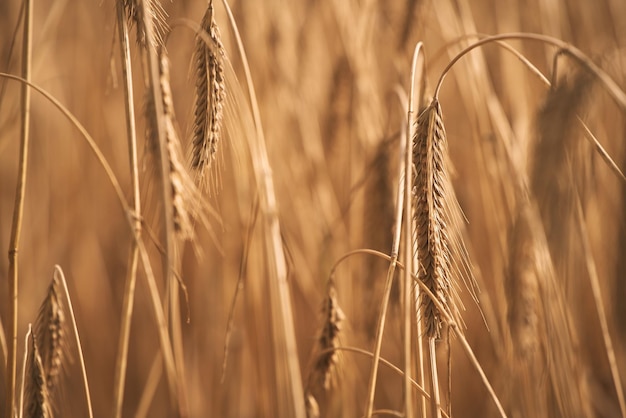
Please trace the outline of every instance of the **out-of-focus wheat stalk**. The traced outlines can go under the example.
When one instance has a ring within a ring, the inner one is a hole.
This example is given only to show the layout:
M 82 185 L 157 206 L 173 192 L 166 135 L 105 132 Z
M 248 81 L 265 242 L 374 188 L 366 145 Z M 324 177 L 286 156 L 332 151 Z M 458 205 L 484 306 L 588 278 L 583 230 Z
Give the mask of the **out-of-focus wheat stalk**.
M 302 385 L 294 328 L 294 321 L 289 289 L 287 279 L 287 269 L 281 236 L 276 197 L 274 183 L 269 162 L 264 134 L 257 100 L 244 47 L 233 15 L 227 0 L 222 1 L 226 10 L 242 60 L 250 100 L 249 104 L 252 112 L 256 135 L 251 139 L 249 144 L 259 193 L 260 209 L 263 214 L 264 247 L 267 252 L 267 259 L 271 309 L 274 328 L 274 335 L 276 346 L 277 364 L 283 364 L 284 370 L 277 370 L 278 374 L 282 372 L 285 386 L 283 389 L 289 391 L 287 399 L 288 404 L 282 406 L 287 414 L 295 418 L 302 418 L 306 417 L 304 392 Z
M 142 233 L 142 224 L 141 219 L 142 213 L 139 180 L 138 155 L 133 86 L 132 81 L 132 68 L 130 51 L 129 34 L 125 2 L 118 0 L 116 3 L 117 23 L 119 34 L 123 83 L 125 102 L 126 129 L 128 145 L 133 198 L 132 202 L 133 208 L 135 237 L 140 238 Z M 125 387 L 128 356 L 128 350 L 135 295 L 135 290 L 139 257 L 139 248 L 136 240 L 132 241 L 129 257 L 129 265 L 125 282 L 122 310 L 122 319 L 116 360 L 114 384 L 113 415 L 117 418 L 121 418 Z
M 31 96 L 30 87 L 26 84 L 21 85 L 21 127 L 18 176 L 16 187 L 14 208 L 9 245 L 8 294 L 9 319 L 8 324 L 8 335 L 9 341 L 6 368 L 6 378 L 5 417 L 12 418 L 15 414 L 15 404 L 17 345 L 18 309 L 18 287 L 19 283 L 18 266 L 18 252 L 22 227 L 28 165 L 30 130 Z M 33 4 L 31 0 L 25 1 L 22 59 L 22 78 L 27 81 L 31 80 L 32 66 L 32 40 Z

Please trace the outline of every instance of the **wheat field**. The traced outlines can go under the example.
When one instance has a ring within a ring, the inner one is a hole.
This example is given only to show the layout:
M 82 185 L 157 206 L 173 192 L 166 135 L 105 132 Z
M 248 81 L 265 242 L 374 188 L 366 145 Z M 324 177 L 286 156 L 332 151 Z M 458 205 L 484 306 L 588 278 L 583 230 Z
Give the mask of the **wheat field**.
M 626 3 L 621 0 L 440 0 L 295 0 L 169 0 L 68 1 L 6 0 L 0 1 L 0 254 L 0 315 L 0 410 L 4 417 L 433 417 L 626 417 L 626 280 Z

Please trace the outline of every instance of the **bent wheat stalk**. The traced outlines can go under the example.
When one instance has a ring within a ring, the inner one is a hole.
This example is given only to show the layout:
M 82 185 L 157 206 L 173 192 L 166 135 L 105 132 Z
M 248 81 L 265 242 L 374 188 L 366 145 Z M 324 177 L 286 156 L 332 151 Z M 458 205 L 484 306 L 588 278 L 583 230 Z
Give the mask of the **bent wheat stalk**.
M 41 94 L 44 98 L 57 108 L 80 133 L 104 171 L 114 191 L 121 209 L 126 216 L 129 228 L 138 247 L 141 260 L 144 270 L 155 321 L 159 335 L 160 347 L 162 354 L 168 382 L 171 386 L 176 384 L 176 376 L 171 346 L 161 300 L 149 256 L 144 243 L 142 237 L 137 235 L 134 226 L 135 221 L 120 184 L 111 167 L 93 138 L 85 128 L 67 108 L 48 92 L 35 84 L 15 75 L 0 72 L 0 77 L 18 82 L 25 85 Z M 176 394 L 175 390 L 170 392 Z
M 435 306 L 441 314 L 442 319 L 450 328 L 458 339 L 471 364 L 475 369 L 488 392 L 496 407 L 500 416 L 506 418 L 507 416 L 501 403 L 495 392 L 480 363 L 477 359 L 460 326 L 452 312 L 449 311 L 449 307 L 442 304 L 425 283 L 420 280 L 417 275 L 412 273 L 411 276 L 414 282 L 424 293 L 424 297 L 430 298 Z M 376 250 L 362 248 L 347 252 L 338 259 L 331 268 L 331 276 L 335 272 L 340 265 L 346 260 L 356 255 L 372 255 L 391 262 L 393 258 L 386 254 Z M 404 271 L 405 267 L 401 262 L 397 262 L 397 267 Z

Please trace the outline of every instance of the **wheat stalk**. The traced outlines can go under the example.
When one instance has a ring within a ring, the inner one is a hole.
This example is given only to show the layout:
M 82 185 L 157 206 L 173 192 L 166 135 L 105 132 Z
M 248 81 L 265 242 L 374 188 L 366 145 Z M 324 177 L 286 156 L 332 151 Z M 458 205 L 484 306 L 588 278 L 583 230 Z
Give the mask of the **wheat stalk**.
M 128 20 L 125 13 L 126 9 L 122 1 L 118 1 L 116 7 L 121 55 L 121 62 L 125 100 L 126 124 L 133 197 L 134 230 L 137 238 L 141 236 L 142 231 L 141 214 L 142 214 L 139 179 L 137 140 L 131 58 L 130 52 Z M 114 418 L 121 418 L 125 387 L 131 324 L 133 313 L 139 256 L 139 244 L 134 240 L 131 245 L 129 268 L 125 283 L 122 311 L 122 317 L 115 370 L 114 385 L 113 414 Z
M 18 251 L 21 234 L 28 167 L 28 156 L 30 137 L 31 93 L 28 86 L 25 82 L 21 88 L 21 126 L 18 177 L 16 186 L 14 207 L 9 245 L 8 286 L 8 302 L 10 318 L 8 322 L 8 335 L 9 341 L 6 368 L 6 378 L 5 417 L 13 418 L 15 414 L 15 396 L 17 352 L 18 304 L 18 288 L 19 280 L 18 267 L 19 263 Z M 33 1 L 27 0 L 24 4 L 24 23 L 22 61 L 22 77 L 27 82 L 31 80 L 32 66 L 32 45 Z
M 272 322 L 275 327 L 274 335 L 276 346 L 276 352 L 281 354 L 275 358 L 284 367 L 287 384 L 283 386 L 288 393 L 287 397 L 288 401 L 283 407 L 293 418 L 302 418 L 306 417 L 305 403 L 294 328 L 293 310 L 287 278 L 287 268 L 281 235 L 281 228 L 278 218 L 278 207 L 275 192 L 274 182 L 270 165 L 261 119 L 249 65 L 241 37 L 232 12 L 227 0 L 222 0 L 226 12 L 240 53 L 248 91 L 256 135 L 249 143 L 255 175 L 259 191 L 260 210 L 262 214 L 264 233 L 264 249 L 267 255 L 270 300 L 273 307 L 272 312 Z
M 207 9 L 201 23 L 201 28 L 210 38 L 213 44 L 209 45 L 200 37 L 196 38 L 195 50 L 193 59 L 195 74 L 195 95 L 191 163 L 191 167 L 196 171 L 199 184 L 205 185 L 207 173 L 216 157 L 217 149 L 221 136 L 223 110 L 226 94 L 224 67 L 225 50 L 222 43 L 219 29 L 215 21 L 213 4 L 213 0 L 210 0 Z

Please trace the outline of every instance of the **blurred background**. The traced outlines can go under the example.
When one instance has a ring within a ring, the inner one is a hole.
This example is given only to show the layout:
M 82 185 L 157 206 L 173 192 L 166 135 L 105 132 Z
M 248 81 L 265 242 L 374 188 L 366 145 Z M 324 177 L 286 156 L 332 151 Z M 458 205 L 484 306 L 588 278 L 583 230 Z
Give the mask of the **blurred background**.
M 626 214 L 624 185 L 585 138 L 577 113 L 620 167 L 626 166 L 624 109 L 574 60 L 562 55 L 553 79 L 553 58 L 558 49 L 535 41 L 508 42 L 550 79 L 558 80 L 552 91 L 515 56 L 493 43 L 462 58 L 446 77 L 439 97 L 449 144 L 452 181 L 466 220 L 462 232 L 480 289 L 480 310 L 462 288 L 466 337 L 510 416 L 621 416 L 590 281 L 589 265 L 595 266 L 619 373 L 626 376 Z M 465 35 L 529 32 L 553 36 L 580 49 L 620 86 L 625 86 L 626 4 L 620 0 L 487 0 L 399 1 L 343 0 L 233 1 L 231 5 L 246 50 L 259 103 L 278 204 L 278 214 L 286 257 L 300 364 L 304 383 L 313 367 L 327 282 L 334 263 L 351 249 L 366 248 L 391 252 L 402 133 L 407 114 L 396 91 L 409 89 L 410 62 L 416 41 L 424 42 L 429 95 L 450 58 L 477 38 Z M 266 417 L 282 415 L 278 386 L 262 231 L 255 206 L 256 188 L 246 142 L 235 127 L 247 96 L 232 92 L 224 116 L 227 135 L 220 144 L 215 172 L 219 186 L 205 197 L 222 218 L 207 229 L 198 225 L 195 243 L 183 246 L 181 274 L 189 298 L 181 300 L 189 416 Z M 24 227 L 20 248 L 18 364 L 28 323 L 34 321 L 57 263 L 65 271 L 82 341 L 95 416 L 110 415 L 123 299 L 132 235 L 107 176 L 76 129 L 46 100 L 34 93 Z M 57 2 L 34 2 L 33 80 L 67 107 L 94 138 L 131 200 L 131 187 L 114 1 Z M 167 385 L 154 366 L 158 350 L 158 337 L 146 284 L 140 271 L 131 334 L 123 416 L 169 417 Z M 372 351 L 388 262 L 373 256 L 358 255 L 343 261 L 336 273 L 337 299 L 345 315 L 340 337 L 341 345 Z M 2 79 L 0 87 L 0 253 L 7 254 L 15 192 L 20 130 L 19 83 Z M 363 415 L 370 367 L 369 357 L 341 351 L 332 389 L 313 388 L 322 416 L 345 417 Z M 175 23 L 165 43 L 170 56 L 172 91 L 183 147 L 190 147 L 194 86 L 190 71 L 195 34 Z M 497 416 L 494 405 L 456 340 L 451 338 L 451 382 L 442 366 L 443 401 L 447 404 L 449 382 L 453 416 Z M 21 1 L 0 1 L 0 71 L 20 74 L 21 31 L 17 31 Z M 77 355 L 66 367 L 57 416 L 86 416 Z M 398 290 L 393 287 L 382 356 L 394 364 L 402 364 L 401 315 Z M 144 216 L 157 227 L 160 210 L 151 168 L 143 149 L 145 122 L 138 112 Z M 377 384 L 376 409 L 402 409 L 402 377 L 383 367 Z M 234 74 L 245 88 L 240 57 L 222 3 L 215 2 L 216 18 Z M 208 4 L 204 1 L 163 1 L 170 24 L 183 17 L 199 23 Z M 3 325 L 8 321 L 7 257 L 0 257 L 0 312 Z M 139 55 L 133 31 L 131 41 L 138 110 L 144 107 Z M 541 222 L 519 226 L 527 205 L 537 208 Z M 225 344 L 231 306 L 238 286 L 225 365 Z M 513 323 L 516 303 L 525 309 L 520 332 Z M 160 264 L 156 243 L 147 239 L 156 270 Z M 529 330 L 533 335 L 528 355 L 520 335 Z M 447 364 L 447 343 L 439 343 L 441 365 Z M 0 378 L 0 403 L 5 402 L 5 381 Z M 533 275 L 530 281 L 515 282 L 516 275 Z

